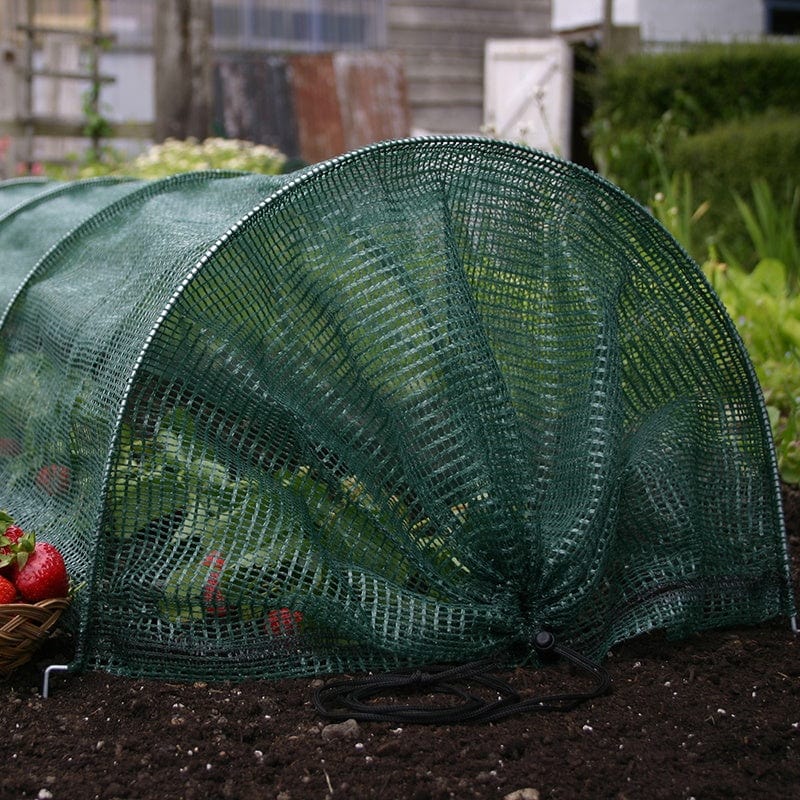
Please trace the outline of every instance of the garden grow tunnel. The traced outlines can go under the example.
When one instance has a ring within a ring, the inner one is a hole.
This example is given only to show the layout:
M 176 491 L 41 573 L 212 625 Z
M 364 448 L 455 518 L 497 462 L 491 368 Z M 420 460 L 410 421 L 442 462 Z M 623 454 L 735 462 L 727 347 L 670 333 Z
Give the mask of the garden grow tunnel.
M 176 679 L 277 677 L 460 662 L 502 652 L 510 661 L 536 660 L 531 639 L 545 629 L 590 658 L 603 658 L 612 644 L 657 628 L 675 635 L 794 614 L 778 480 L 767 417 L 752 366 L 726 313 L 696 265 L 647 212 L 605 180 L 573 164 L 515 145 L 467 136 L 384 142 L 286 176 L 199 171 L 157 180 L 10 181 L 0 185 L 0 507 L 63 551 L 76 592 L 66 621 L 76 640 L 74 668 Z

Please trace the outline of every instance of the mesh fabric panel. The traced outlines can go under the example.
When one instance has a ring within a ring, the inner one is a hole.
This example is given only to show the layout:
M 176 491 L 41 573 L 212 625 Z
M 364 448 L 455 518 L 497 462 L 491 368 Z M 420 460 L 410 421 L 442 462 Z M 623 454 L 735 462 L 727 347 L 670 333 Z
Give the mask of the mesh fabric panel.
M 17 291 L 24 287 L 26 278 L 46 252 L 89 215 L 136 188 L 138 183 L 114 178 L 102 179 L 98 178 L 70 183 L 39 184 L 36 191 L 21 199 L 0 217 L 0 251 L 3 261 L 3 279 L 0 285 L 0 315 L 5 313 Z M 17 192 L 22 185 L 27 191 L 38 184 L 32 183 L 11 187 Z M 4 196 L 3 184 L 0 184 L 0 199 Z
M 528 659 L 531 636 L 545 627 L 588 655 L 601 658 L 614 643 L 658 627 L 677 635 L 794 612 L 777 476 L 765 411 L 753 370 L 730 321 L 698 268 L 648 213 L 612 186 L 582 168 L 512 145 L 467 137 L 386 142 L 286 177 L 199 172 L 156 182 L 63 186 L 25 211 L 31 229 L 51 204 L 77 221 L 31 270 L 1 273 L 0 296 L 12 298 L 0 334 L 0 435 L 20 444 L 0 461 L 0 505 L 64 550 L 77 592 L 71 620 L 78 646 L 76 663 L 121 673 L 181 678 L 274 677 L 467 659 L 510 650 Z
M 0 217 L 5 214 L 19 204 L 44 191 L 52 183 L 43 178 L 20 178 L 0 181 Z

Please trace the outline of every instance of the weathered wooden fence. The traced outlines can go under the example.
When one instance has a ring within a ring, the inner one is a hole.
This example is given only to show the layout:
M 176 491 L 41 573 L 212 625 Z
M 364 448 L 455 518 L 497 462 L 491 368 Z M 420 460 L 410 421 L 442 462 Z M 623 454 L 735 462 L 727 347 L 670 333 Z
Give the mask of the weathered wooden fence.
M 384 51 L 340 51 L 326 53 L 277 55 L 261 54 L 217 56 L 214 70 L 214 130 L 216 134 L 274 145 L 288 155 L 309 162 L 315 162 L 376 141 L 406 136 L 411 132 L 404 69 L 400 55 Z

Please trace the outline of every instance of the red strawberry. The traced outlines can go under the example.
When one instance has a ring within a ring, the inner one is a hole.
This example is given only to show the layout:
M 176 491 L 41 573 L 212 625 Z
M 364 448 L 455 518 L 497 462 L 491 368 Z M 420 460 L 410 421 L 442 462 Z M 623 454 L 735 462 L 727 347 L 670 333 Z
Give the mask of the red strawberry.
M 5 531 L 3 535 L 9 539 L 13 543 L 18 542 L 20 538 L 24 535 L 24 530 L 15 524 L 12 523 L 6 527 Z
M 35 485 L 50 495 L 59 495 L 64 494 L 69 490 L 71 483 L 70 469 L 66 466 L 57 464 L 49 464 L 40 468 L 35 478 Z
M 203 562 L 204 566 L 211 567 L 210 572 L 203 586 L 202 594 L 206 613 L 213 616 L 223 617 L 227 615 L 228 609 L 224 595 L 218 586 L 220 578 L 220 573 L 226 561 L 218 551 L 214 550 L 207 555 Z
M 0 604 L 12 603 L 18 600 L 18 596 L 17 589 L 11 581 L 0 575 Z
M 300 624 L 303 618 L 302 612 L 296 611 L 292 611 L 287 608 L 283 608 L 270 611 L 268 615 L 268 623 L 270 631 L 277 636 L 290 635 L 298 632 Z
M 0 534 L 0 575 L 10 579 L 12 575 L 12 565 L 16 558 L 15 549 L 14 547 L 24 535 L 24 531 L 11 522 L 6 528 L 4 533 Z M 2 524 L 2 520 L 0 520 L 0 525 Z
M 14 582 L 19 593 L 26 601 L 35 602 L 52 598 L 66 597 L 69 590 L 69 582 L 63 557 L 55 546 L 47 542 L 36 542 L 31 533 L 19 541 L 18 547 L 25 545 L 26 558 L 14 565 Z M 33 551 L 28 551 L 28 545 L 33 542 Z

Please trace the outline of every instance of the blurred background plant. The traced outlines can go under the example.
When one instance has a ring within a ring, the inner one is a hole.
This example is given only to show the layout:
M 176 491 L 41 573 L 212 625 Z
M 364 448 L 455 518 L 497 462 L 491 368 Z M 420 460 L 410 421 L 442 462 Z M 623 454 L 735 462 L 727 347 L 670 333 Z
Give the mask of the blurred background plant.
M 794 197 L 800 185 L 800 91 L 800 44 L 793 42 L 779 44 L 766 42 L 695 46 L 662 52 L 640 53 L 623 58 L 600 59 L 593 84 L 594 110 L 588 129 L 594 160 L 601 172 L 644 205 L 648 205 L 698 262 L 704 262 L 712 245 L 727 259 L 752 269 L 764 255 L 755 250 L 751 227 L 742 203 L 751 208 L 773 249 L 777 245 L 771 225 L 775 224 L 784 243 L 787 233 L 796 243 L 800 228 Z M 792 274 L 793 254 L 769 252 L 784 261 Z M 794 233 L 785 222 L 787 217 L 793 221 Z
M 789 273 L 784 263 L 774 258 L 763 258 L 751 272 L 716 260 L 712 257 L 704 264 L 704 271 L 732 318 L 752 359 L 757 376 L 762 387 L 775 440 L 778 464 L 783 480 L 790 484 L 800 484 L 800 293 L 790 288 Z
M 787 271 L 787 291 L 794 293 L 800 288 L 800 251 L 798 232 L 800 225 L 800 186 L 796 184 L 784 202 L 777 201 L 767 181 L 760 177 L 753 180 L 751 193 L 752 204 L 747 203 L 738 193 L 734 194 L 735 202 L 759 262 L 768 259 L 774 259 L 782 263 Z M 722 254 L 728 262 L 742 264 L 741 261 L 737 262 L 736 254 L 723 250 Z
M 652 211 L 688 251 L 700 254 L 705 246 L 704 270 L 731 317 L 752 360 L 763 391 L 771 425 L 781 477 L 787 484 L 800 484 L 800 247 L 798 241 L 798 213 L 800 209 L 800 188 L 795 187 L 789 202 L 777 202 L 766 180 L 754 178 L 749 203 L 736 193 L 735 200 L 741 226 L 748 236 L 749 249 L 728 247 L 726 242 L 698 242 L 697 223 L 708 206 L 708 200 L 695 207 L 690 175 L 671 176 L 669 195 L 656 195 Z
M 280 174 L 293 165 L 282 152 L 272 147 L 236 139 L 210 138 L 201 141 L 192 138 L 185 140 L 169 139 L 153 146 L 131 160 L 110 148 L 104 149 L 102 159 L 91 159 L 82 163 L 77 161 L 71 165 L 48 168 L 48 176 L 58 179 L 70 179 L 94 177 L 109 175 L 122 175 L 146 179 L 159 178 L 182 172 L 213 169 L 253 172 L 267 174 Z
M 748 238 L 744 248 L 740 239 L 734 248 L 721 239 L 703 237 L 698 232 L 698 224 L 710 206 L 709 200 L 696 204 L 690 174 L 664 175 L 664 191 L 656 192 L 651 205 L 652 212 L 687 251 L 696 256 L 703 253 L 702 268 L 732 319 L 750 356 L 763 391 L 773 435 L 781 478 L 788 484 L 800 484 L 800 243 L 798 233 L 800 210 L 800 187 L 795 187 L 788 203 L 776 200 L 768 183 L 762 178 L 754 178 L 749 200 L 733 194 L 741 225 Z
M 701 222 L 711 206 L 711 200 L 696 201 L 691 174 L 684 172 L 669 174 L 664 169 L 661 174 L 662 188 L 654 194 L 650 206 L 652 212 L 684 248 L 698 260 L 734 322 L 753 363 L 763 391 L 773 435 L 780 474 L 785 483 L 800 485 L 800 240 L 800 186 L 795 186 L 786 200 L 778 200 L 766 179 L 754 177 L 748 199 L 733 193 L 741 235 L 731 245 L 722 234 L 710 235 L 701 229 Z
M 654 194 L 651 205 L 652 213 L 688 252 L 694 254 L 707 250 L 713 243 L 700 235 L 698 224 L 710 207 L 710 202 L 706 200 L 699 204 L 695 203 L 691 174 L 684 172 L 668 175 L 664 172 L 662 188 Z
M 589 130 L 594 159 L 601 172 L 648 208 L 704 270 L 729 313 L 751 357 L 765 397 L 782 479 L 788 484 L 800 484 L 800 117 L 796 111 L 800 106 L 800 47 L 797 42 L 701 46 L 600 61 L 594 86 L 595 107 Z

